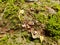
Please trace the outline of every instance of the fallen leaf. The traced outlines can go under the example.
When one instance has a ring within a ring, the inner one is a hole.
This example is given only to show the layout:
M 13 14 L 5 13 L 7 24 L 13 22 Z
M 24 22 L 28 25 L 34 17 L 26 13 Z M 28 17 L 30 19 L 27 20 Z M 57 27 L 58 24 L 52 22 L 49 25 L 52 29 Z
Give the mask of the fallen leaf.
M 43 42 L 44 38 L 44 36 L 40 36 L 40 41 Z
M 4 37 L 5 36 L 7 35 L 5 34 L 0 34 L 0 38 Z
M 24 10 L 19 10 L 19 14 L 24 14 Z

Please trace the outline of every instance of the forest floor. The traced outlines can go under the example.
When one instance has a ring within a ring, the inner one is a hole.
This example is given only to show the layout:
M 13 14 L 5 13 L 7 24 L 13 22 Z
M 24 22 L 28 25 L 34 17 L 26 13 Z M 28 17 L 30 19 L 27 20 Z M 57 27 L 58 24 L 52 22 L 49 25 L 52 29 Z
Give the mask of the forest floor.
M 36 2 L 26 2 L 23 0 L 19 1 L 21 0 L 16 1 L 18 0 L 4 0 L 6 1 L 1 0 L 0 3 L 0 45 L 60 45 L 60 30 L 59 32 L 60 28 L 60 20 L 59 22 L 60 18 L 59 19 L 60 16 L 60 2 L 55 0 L 51 1 L 53 0 L 40 0 Z M 58 19 L 56 19 L 57 17 Z

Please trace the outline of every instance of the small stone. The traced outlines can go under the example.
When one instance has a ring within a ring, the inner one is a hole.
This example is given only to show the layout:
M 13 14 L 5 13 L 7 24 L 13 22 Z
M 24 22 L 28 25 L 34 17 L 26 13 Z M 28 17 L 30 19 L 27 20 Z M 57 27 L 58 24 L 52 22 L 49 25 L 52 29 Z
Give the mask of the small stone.
M 37 23 L 38 23 L 37 19 L 36 22 Z
M 50 14 L 56 14 L 56 11 L 50 7 L 46 6 L 45 7 L 48 11 Z
M 28 24 L 32 26 L 34 25 L 34 22 L 33 21 L 29 21 Z
M 22 27 L 25 28 L 26 28 L 26 24 L 23 24 Z
M 31 11 L 34 11 L 34 8 L 30 8 Z
M 37 32 L 38 31 L 35 31 L 35 35 Z
M 27 27 L 29 30 L 31 28 L 28 24 Z

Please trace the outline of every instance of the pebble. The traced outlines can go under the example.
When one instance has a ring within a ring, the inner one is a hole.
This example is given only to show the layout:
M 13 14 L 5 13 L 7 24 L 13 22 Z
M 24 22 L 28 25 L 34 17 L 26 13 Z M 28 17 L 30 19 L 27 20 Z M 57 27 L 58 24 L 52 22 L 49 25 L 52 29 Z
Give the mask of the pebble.
M 31 28 L 28 24 L 27 27 L 29 30 Z
M 22 27 L 25 28 L 26 28 L 26 24 L 23 24 Z
M 28 24 L 32 26 L 34 25 L 34 22 L 33 21 L 29 21 Z

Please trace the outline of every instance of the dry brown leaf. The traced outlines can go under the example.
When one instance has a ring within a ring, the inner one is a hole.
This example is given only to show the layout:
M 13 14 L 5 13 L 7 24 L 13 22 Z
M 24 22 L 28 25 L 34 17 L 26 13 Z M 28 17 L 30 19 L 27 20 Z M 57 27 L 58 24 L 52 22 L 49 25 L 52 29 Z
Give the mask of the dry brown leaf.
M 0 38 L 4 37 L 5 36 L 7 35 L 5 34 L 0 34 Z
M 14 30 L 10 30 L 9 32 L 10 34 L 14 33 Z
M 24 14 L 24 10 L 19 10 L 19 14 Z
M 43 42 L 44 40 L 44 36 L 40 36 L 40 41 Z

